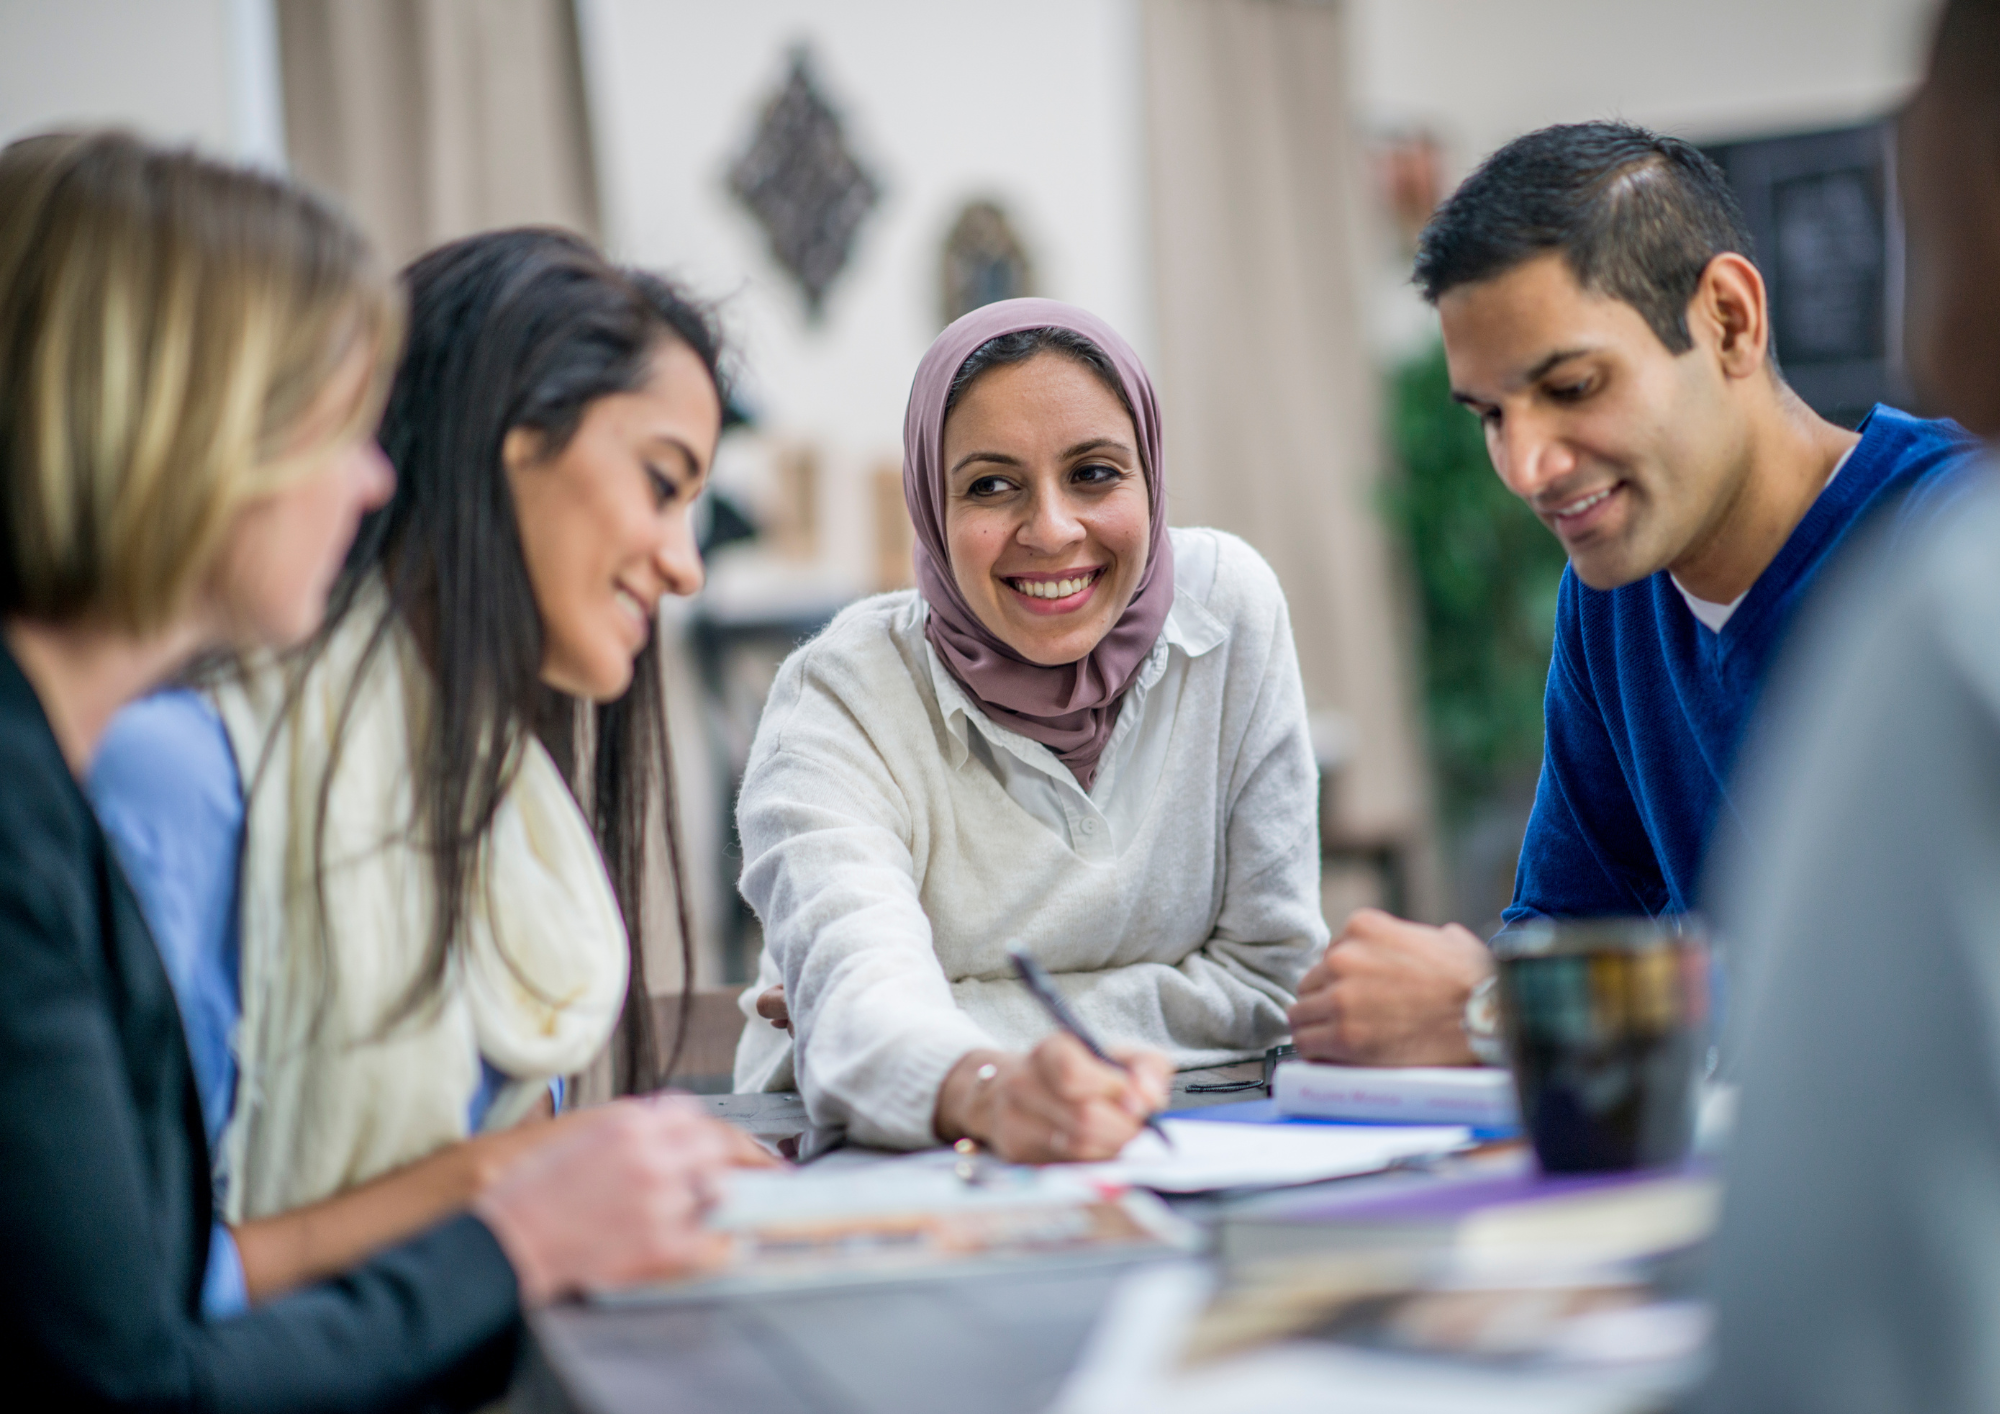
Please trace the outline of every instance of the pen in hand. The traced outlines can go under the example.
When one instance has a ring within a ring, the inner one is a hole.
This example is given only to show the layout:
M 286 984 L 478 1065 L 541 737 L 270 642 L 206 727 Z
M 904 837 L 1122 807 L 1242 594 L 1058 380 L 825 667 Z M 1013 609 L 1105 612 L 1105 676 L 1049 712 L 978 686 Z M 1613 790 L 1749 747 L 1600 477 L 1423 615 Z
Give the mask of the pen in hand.
M 1132 1067 L 1108 1053 L 1091 1035 L 1070 1008 L 1037 961 L 1021 949 L 1011 949 L 1008 954 L 1019 979 L 1059 1028 L 1077 1040 L 1098 1060 L 1128 1074 Z M 1145 1127 L 1155 1133 L 1170 1150 L 1174 1147 L 1171 1137 L 1155 1117 L 1149 1115 L 1144 1121 Z

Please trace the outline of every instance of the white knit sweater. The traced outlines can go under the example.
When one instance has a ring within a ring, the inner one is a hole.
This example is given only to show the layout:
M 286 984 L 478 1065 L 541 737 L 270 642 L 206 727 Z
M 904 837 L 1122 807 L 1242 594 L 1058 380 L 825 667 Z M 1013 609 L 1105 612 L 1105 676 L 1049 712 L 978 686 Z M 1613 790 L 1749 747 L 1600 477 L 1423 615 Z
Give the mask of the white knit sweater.
M 898 1147 L 931 1145 L 935 1096 L 946 1073 L 969 1049 L 1029 1047 L 1052 1028 L 1012 975 L 1006 950 L 1023 944 L 1046 966 L 1081 1017 L 1106 1042 L 1157 1046 L 1185 1068 L 1253 1056 L 1284 1035 L 1294 985 L 1328 939 L 1319 904 L 1318 783 L 1286 605 L 1271 570 L 1243 541 L 1214 530 L 1174 530 L 1176 599 L 1165 630 L 1126 699 L 1090 796 L 1047 747 L 994 725 L 941 668 L 923 635 L 925 604 L 909 591 L 853 605 L 780 669 L 757 734 L 738 806 L 745 858 L 742 889 L 765 926 L 762 973 L 741 1001 L 749 1022 L 737 1054 L 737 1090 L 800 1088 L 814 1124 L 845 1129 L 855 1142 Z M 755 994 L 783 981 L 797 1042 L 754 1016 Z

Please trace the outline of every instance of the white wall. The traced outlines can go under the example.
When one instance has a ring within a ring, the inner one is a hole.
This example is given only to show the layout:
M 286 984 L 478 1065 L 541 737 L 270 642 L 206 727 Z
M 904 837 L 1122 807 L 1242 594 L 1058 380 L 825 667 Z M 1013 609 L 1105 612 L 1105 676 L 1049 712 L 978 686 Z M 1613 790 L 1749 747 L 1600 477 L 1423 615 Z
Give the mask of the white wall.
M 1551 123 L 1617 116 L 1703 141 L 1835 125 L 1884 115 L 1918 80 L 1935 0 L 1552 0 L 1349 0 L 1354 28 L 1354 86 L 1359 112 L 1373 126 L 1428 126 L 1446 146 L 1452 180 L 1512 136 Z
M 283 168 L 283 132 L 272 0 L 0 0 L 0 142 L 61 125 L 112 123 L 131 126 L 158 140 L 192 142 L 212 152 Z
M 1035 262 L 1039 292 L 1092 307 L 1145 349 L 1150 340 L 1139 124 L 1136 0 L 1012 0 L 1004 6 L 917 0 L 582 0 L 583 37 L 609 245 L 620 258 L 676 270 L 705 292 L 726 297 L 725 318 L 748 361 L 750 398 L 768 426 L 861 454 L 896 454 L 909 377 L 935 332 L 939 252 L 950 224 L 965 200 L 995 194 L 1012 214 Z M 747 144 L 764 102 L 786 76 L 791 45 L 809 43 L 824 87 L 845 118 L 852 147 L 885 190 L 817 327 L 808 323 L 795 290 L 770 256 L 761 229 L 726 189 L 726 169 Z
M 1447 192 L 1482 158 L 1517 135 L 1548 124 L 1618 117 L 1706 142 L 1865 122 L 1893 111 L 1919 79 L 1936 0 L 1434 0 L 1347 0 L 1352 31 L 1350 84 L 1364 132 L 1427 131 L 1441 144 Z M 1368 337 L 1379 359 L 1394 362 L 1434 337 L 1435 318 L 1408 284 L 1408 258 L 1384 232 L 1368 285 Z
M 933 332 L 938 246 L 960 202 L 996 192 L 1016 215 L 1038 261 L 1043 292 L 1093 306 L 1151 353 L 1137 48 L 1139 0 L 1015 0 L 1004 6 L 907 0 L 579 0 L 610 244 L 622 258 L 676 268 L 709 293 L 728 296 L 727 315 L 751 370 L 751 395 L 770 427 L 859 455 L 894 453 L 908 376 Z M 1934 0 L 1350 0 L 1353 103 L 1368 128 L 1428 127 L 1444 142 L 1449 182 L 1506 139 L 1544 123 L 1617 115 L 1705 140 L 1837 124 L 1888 112 L 1916 82 Z M 810 42 L 860 155 L 888 190 L 818 328 L 809 326 L 754 223 L 727 192 L 724 175 L 798 39 Z

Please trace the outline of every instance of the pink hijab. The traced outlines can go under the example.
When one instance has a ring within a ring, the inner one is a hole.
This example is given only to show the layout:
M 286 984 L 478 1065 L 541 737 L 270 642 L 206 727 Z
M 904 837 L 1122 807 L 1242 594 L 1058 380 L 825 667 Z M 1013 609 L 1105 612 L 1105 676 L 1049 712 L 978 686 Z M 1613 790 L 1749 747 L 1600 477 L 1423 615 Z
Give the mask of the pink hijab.
M 1161 634 L 1174 594 L 1172 555 L 1166 525 L 1159 411 L 1152 385 L 1136 354 L 1110 326 L 1080 308 L 1047 299 L 1014 299 L 984 306 L 961 317 L 940 334 L 919 364 L 906 411 L 903 472 L 905 496 L 917 535 L 914 556 L 918 588 L 930 607 L 926 635 L 948 670 L 995 722 L 1050 747 L 1088 792 L 1116 720 L 1118 704 Z M 979 346 L 1000 335 L 1048 326 L 1080 333 L 1104 352 L 1116 370 L 1135 418 L 1138 449 L 1150 503 L 1148 564 L 1130 603 L 1103 639 L 1083 658 L 1070 664 L 1043 666 L 1026 661 L 986 627 L 964 600 L 950 568 L 945 525 L 946 488 L 942 441 L 946 396 L 961 365 Z

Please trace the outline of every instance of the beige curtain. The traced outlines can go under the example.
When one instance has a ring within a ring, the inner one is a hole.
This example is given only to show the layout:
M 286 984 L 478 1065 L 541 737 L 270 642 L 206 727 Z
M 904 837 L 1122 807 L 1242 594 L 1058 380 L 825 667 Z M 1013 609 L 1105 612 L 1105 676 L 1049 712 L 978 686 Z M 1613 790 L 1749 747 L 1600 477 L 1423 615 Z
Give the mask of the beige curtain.
M 338 198 L 396 265 L 443 241 L 480 230 L 523 224 L 556 225 L 599 239 L 599 209 L 573 0 L 277 0 L 288 150 L 294 173 Z M 720 807 L 704 763 L 700 699 L 681 643 L 673 643 L 665 666 L 691 911 L 696 930 L 697 979 L 720 977 L 714 933 L 724 901 L 714 883 Z M 674 994 L 685 985 L 671 882 L 657 847 L 643 934 L 651 988 L 659 1000 L 662 1051 L 673 1043 Z M 739 1022 L 732 999 L 698 992 L 685 1074 L 727 1069 Z M 576 1100 L 606 1099 L 611 1091 L 609 1055 L 578 1081 Z M 679 636 L 671 619 L 660 631 Z
M 1351 731 L 1348 759 L 1333 777 L 1327 821 L 1333 843 L 1396 851 L 1413 912 L 1435 916 L 1439 898 L 1422 733 L 1415 690 L 1412 621 L 1378 502 L 1380 393 L 1363 334 L 1359 281 L 1365 190 L 1348 110 L 1343 6 L 1328 0 L 1142 0 L 1146 120 L 1161 381 L 1172 461 L 1170 514 L 1181 524 L 1213 524 L 1243 535 L 1271 561 L 1289 596 L 1309 704 L 1342 714 Z
M 574 10 L 570 0 L 277 0 L 288 149 L 295 173 L 339 197 L 396 264 L 445 239 L 496 226 L 553 223 L 597 237 L 599 216 Z

